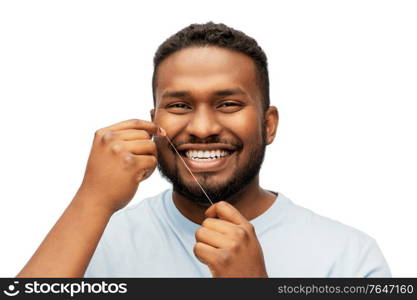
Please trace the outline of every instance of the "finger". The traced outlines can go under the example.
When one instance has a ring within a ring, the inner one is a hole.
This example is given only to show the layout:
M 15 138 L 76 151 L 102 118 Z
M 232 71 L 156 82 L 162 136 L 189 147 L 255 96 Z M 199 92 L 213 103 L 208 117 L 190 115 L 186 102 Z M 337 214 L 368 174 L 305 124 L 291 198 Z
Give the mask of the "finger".
M 157 163 L 157 158 L 153 155 L 132 155 L 135 160 L 137 161 L 137 165 L 139 169 L 153 169 L 156 167 Z
M 152 137 L 151 136 L 148 132 L 144 130 L 134 129 L 125 129 L 127 130 L 113 131 L 113 135 L 114 134 L 116 139 L 128 141 L 130 140 L 145 139 L 149 139 Z
M 147 131 L 148 133 L 152 135 L 157 133 L 158 127 L 157 125 L 149 121 L 142 120 L 138 119 L 131 119 L 129 120 L 123 121 L 104 128 L 103 127 L 103 131 L 105 131 L 109 130 L 114 131 L 130 129 L 138 129 Z
M 167 135 L 165 130 L 161 127 L 159 127 L 159 129 L 158 133 L 160 136 L 165 137 Z
M 156 144 L 151 140 L 145 139 L 141 139 L 143 140 L 122 141 L 116 142 L 111 145 L 111 149 L 113 153 L 117 154 L 123 151 L 125 151 L 138 155 L 152 155 L 157 156 L 157 151 Z
M 200 224 L 204 227 L 217 232 L 227 235 L 233 232 L 235 228 L 236 225 L 228 221 L 223 220 L 216 218 L 207 218 Z
M 125 141 L 126 149 L 132 153 L 138 155 L 146 155 L 144 154 L 150 155 L 157 156 L 157 150 L 155 142 L 151 140 L 136 140 L 132 141 Z
M 157 160 L 155 156 L 151 155 L 135 155 L 131 154 L 132 158 L 135 160 L 136 164 L 135 163 L 137 170 L 138 168 L 137 174 L 135 179 L 137 183 L 147 178 L 152 174 L 155 169 L 157 164 Z
M 213 264 L 211 263 L 213 259 L 217 254 L 217 252 L 216 254 L 217 249 L 211 246 L 201 242 L 197 242 L 194 247 L 194 253 L 197 258 L 203 263 L 209 265 Z
M 203 227 L 202 227 L 197 230 L 195 234 L 196 240 L 197 242 L 201 242 L 216 248 L 226 248 L 230 243 L 230 239 L 228 239 L 225 235 L 207 228 Z
M 157 163 L 157 158 L 153 155 L 135 155 L 129 152 L 122 154 L 122 158 L 125 164 L 126 168 L 135 170 L 139 170 L 141 173 L 143 169 L 153 169 L 156 167 Z
M 238 225 L 242 225 L 248 223 L 247 219 L 241 215 L 241 213 L 234 207 L 230 204 L 224 201 L 221 201 L 211 206 L 207 209 L 205 213 L 207 217 L 209 217 L 213 218 L 217 217 L 224 220 L 229 221 L 233 223 Z

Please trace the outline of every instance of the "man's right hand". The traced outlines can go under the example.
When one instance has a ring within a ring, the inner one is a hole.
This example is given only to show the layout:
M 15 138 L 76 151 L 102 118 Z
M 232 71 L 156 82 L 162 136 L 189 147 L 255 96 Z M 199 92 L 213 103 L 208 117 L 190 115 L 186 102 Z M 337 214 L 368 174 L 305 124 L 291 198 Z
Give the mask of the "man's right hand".
M 165 136 L 165 131 L 161 129 L 159 135 L 157 126 L 153 123 L 141 120 L 127 120 L 96 131 L 82 184 L 74 198 L 29 261 L 16 277 L 82 277 L 105 229 L 113 213 L 122 208 L 132 199 L 141 181 L 149 177 L 157 165 L 157 158 L 156 145 L 151 139 L 153 135 Z
M 126 206 L 136 193 L 139 183 L 150 176 L 154 170 L 157 164 L 157 154 L 156 145 L 152 140 L 152 136 L 157 134 L 158 128 L 154 123 L 142 120 L 134 119 L 125 121 L 100 129 L 96 131 L 91 151 L 89 157 L 83 181 L 78 192 L 85 196 L 83 201 L 87 200 L 93 202 L 88 204 L 108 210 L 112 213 Z

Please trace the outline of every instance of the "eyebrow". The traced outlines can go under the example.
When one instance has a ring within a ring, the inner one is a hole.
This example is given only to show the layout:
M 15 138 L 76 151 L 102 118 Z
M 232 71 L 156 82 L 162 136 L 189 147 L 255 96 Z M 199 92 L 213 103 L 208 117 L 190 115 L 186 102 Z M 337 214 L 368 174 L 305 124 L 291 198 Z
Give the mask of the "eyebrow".
M 224 96 L 241 95 L 246 95 L 246 93 L 242 90 L 239 88 L 235 88 L 237 89 L 228 89 L 216 91 L 214 94 L 217 96 Z
M 239 88 L 235 88 L 237 89 L 227 89 L 215 91 L 213 94 L 215 96 L 222 97 L 236 95 L 240 94 L 241 95 L 246 95 L 246 93 L 242 90 Z M 192 94 L 188 91 L 168 91 L 164 93 L 163 92 L 162 98 L 184 98 L 189 96 Z

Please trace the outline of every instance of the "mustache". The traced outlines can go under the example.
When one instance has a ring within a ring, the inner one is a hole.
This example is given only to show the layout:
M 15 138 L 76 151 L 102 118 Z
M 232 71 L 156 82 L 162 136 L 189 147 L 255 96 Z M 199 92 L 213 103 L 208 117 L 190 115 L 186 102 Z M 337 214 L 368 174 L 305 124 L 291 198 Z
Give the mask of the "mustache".
M 178 141 L 172 141 L 176 149 L 177 148 L 184 144 L 210 144 L 214 143 L 219 144 L 225 144 L 233 146 L 236 150 L 240 150 L 243 148 L 243 144 L 239 141 L 231 140 L 221 139 L 217 136 L 210 136 L 206 138 L 201 139 L 201 138 L 194 136 L 192 136 L 186 140 Z M 171 144 L 170 146 L 169 144 L 170 148 L 172 148 Z

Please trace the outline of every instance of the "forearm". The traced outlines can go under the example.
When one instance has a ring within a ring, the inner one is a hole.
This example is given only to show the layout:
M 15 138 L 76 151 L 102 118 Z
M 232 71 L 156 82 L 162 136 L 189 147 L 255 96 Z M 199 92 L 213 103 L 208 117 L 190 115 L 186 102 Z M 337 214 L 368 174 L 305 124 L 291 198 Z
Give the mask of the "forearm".
M 34 254 L 25 266 L 16 277 L 82 277 L 97 246 L 103 232 L 111 216 L 111 212 L 97 206 L 89 205 L 86 203 L 98 203 L 95 201 L 86 201 L 89 196 L 81 194 L 79 191 L 63 214 L 48 234 Z

